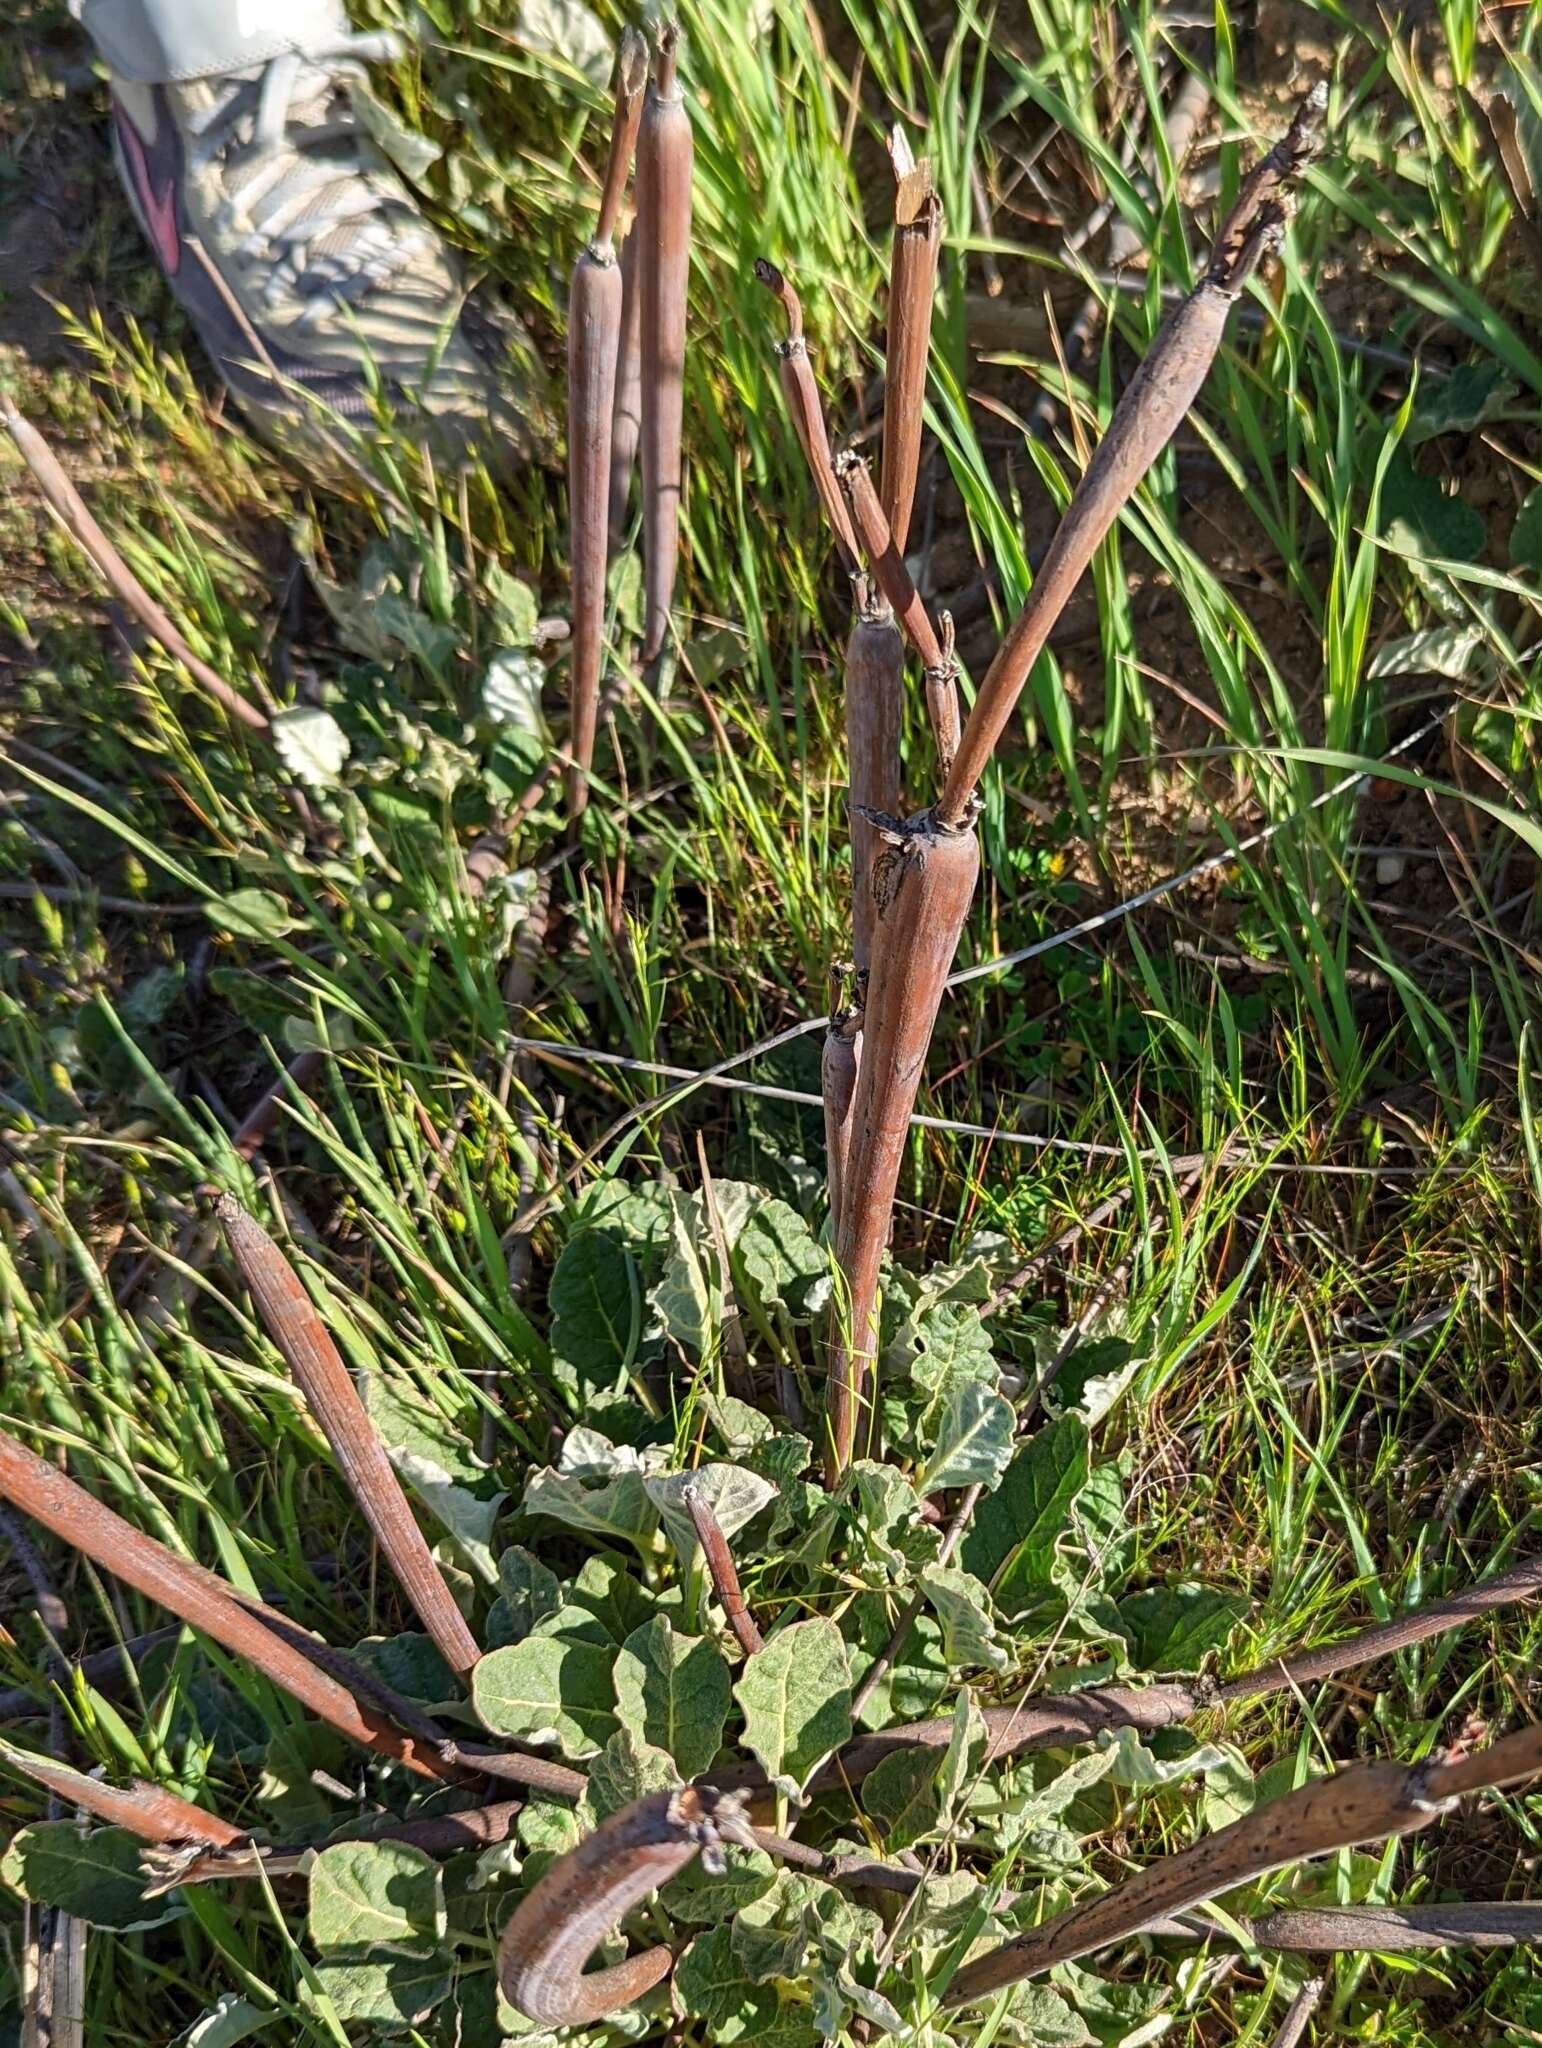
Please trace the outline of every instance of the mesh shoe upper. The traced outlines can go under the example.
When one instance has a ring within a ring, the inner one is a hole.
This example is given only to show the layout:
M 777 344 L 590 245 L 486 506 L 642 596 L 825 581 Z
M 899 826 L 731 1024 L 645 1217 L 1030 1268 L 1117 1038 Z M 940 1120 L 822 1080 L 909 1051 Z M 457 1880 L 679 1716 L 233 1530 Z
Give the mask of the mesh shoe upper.
M 238 70 L 153 83 L 118 75 L 113 78 L 115 142 L 123 175 L 138 216 L 177 292 L 241 402 L 291 440 L 302 391 L 347 419 L 369 412 L 368 365 L 394 402 L 426 416 L 442 443 L 482 442 L 491 455 L 528 456 L 540 440 L 540 370 L 516 323 L 467 306 L 465 273 L 364 126 L 351 95 L 367 64 L 397 54 L 396 38 L 334 29 Z

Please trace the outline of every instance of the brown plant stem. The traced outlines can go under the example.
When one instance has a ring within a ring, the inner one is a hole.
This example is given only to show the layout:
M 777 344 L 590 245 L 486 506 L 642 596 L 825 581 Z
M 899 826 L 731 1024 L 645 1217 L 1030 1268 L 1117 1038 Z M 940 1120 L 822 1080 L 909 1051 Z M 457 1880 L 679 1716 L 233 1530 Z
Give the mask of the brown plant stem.
M 700 1546 L 713 1587 L 737 1642 L 746 1655 L 752 1655 L 764 1646 L 762 1635 L 747 1607 L 729 1545 L 708 1498 L 697 1486 L 684 1489 L 683 1498 Z
M 941 634 L 935 629 L 893 539 L 888 520 L 865 461 L 850 453 L 836 459 L 835 470 L 850 505 L 853 524 L 869 571 L 922 662 L 928 714 L 944 778 L 951 766 L 960 739 L 960 714 L 957 685 L 958 667 L 954 653 L 951 621 L 944 614 Z
M 846 504 L 835 474 L 823 408 L 805 337 L 799 298 L 785 274 L 767 259 L 757 259 L 753 268 L 757 280 L 779 300 L 788 324 L 787 338 L 777 346 L 779 377 L 788 411 L 820 500 L 849 572 L 856 570 L 860 557 Z
M 871 1375 L 875 1352 L 878 1282 L 909 1125 L 941 997 L 976 883 L 980 855 L 974 831 L 946 831 L 931 813 L 922 813 L 905 824 L 885 829 L 883 850 L 871 869 L 870 898 L 875 920 L 863 1024 L 863 1048 L 852 1115 L 852 1134 L 844 1186 L 837 1260 L 844 1285 L 832 1307 L 828 1355 L 825 1477 L 833 1486 L 845 1470 L 871 1415 Z
M 0 1496 L 121 1580 L 168 1609 L 256 1669 L 349 1738 L 404 1765 L 421 1776 L 447 1777 L 455 1775 L 435 1758 L 425 1758 L 417 1744 L 360 1707 L 348 1691 L 258 1621 L 214 1574 L 174 1553 L 134 1527 L 7 1434 L 0 1432 Z
M 636 142 L 647 75 L 647 45 L 638 30 L 623 30 L 618 59 L 614 120 L 596 234 L 575 263 L 570 288 L 568 338 L 569 447 L 568 460 L 572 624 L 567 795 L 569 817 L 576 820 L 586 806 L 596 731 L 600 677 L 603 660 L 614 408 L 623 319 L 624 285 L 612 238 Z
M 1008 632 L 981 686 L 938 808 L 939 822 L 952 827 L 964 819 L 973 793 L 1053 626 L 1114 520 L 1188 412 L 1214 360 L 1233 302 L 1267 251 L 1277 246 L 1285 227 L 1284 188 L 1315 155 L 1325 93 L 1315 88 L 1301 104 L 1286 136 L 1250 174 L 1216 240 L 1208 270 L 1195 289 L 1166 320 L 1119 403 L 1060 524 L 1026 604 Z
M 845 659 L 845 712 L 848 747 L 848 801 L 852 855 L 852 909 L 853 955 L 859 979 L 870 969 L 875 912 L 872 888 L 873 867 L 880 849 L 880 818 L 896 819 L 902 811 L 899 752 L 903 705 L 903 643 L 886 604 L 864 601 L 847 640 Z
M 1327 1983 L 1322 1977 L 1313 1977 L 1305 1982 L 1295 1994 L 1274 2037 L 1272 2048 L 1299 2048 L 1323 1998 Z
M 1276 1870 L 1330 1851 L 1377 1842 L 1419 1830 L 1447 1814 L 1462 1793 L 1521 1782 L 1542 1773 L 1542 1723 L 1505 1737 L 1471 1756 L 1408 1766 L 1382 1761 L 1353 1765 L 1270 1802 L 1176 1854 L 1158 1860 L 1088 1903 L 1075 1905 L 959 1970 L 943 2000 L 947 2007 L 967 2002 L 1128 1937 L 1158 1919 L 1187 1909 Z
M 886 348 L 881 483 L 881 500 L 901 558 L 908 536 L 918 473 L 930 336 L 944 213 L 933 183 L 929 161 L 914 162 L 900 130 L 895 129 L 890 145 L 896 185 Z
M 168 616 L 139 582 L 94 518 L 77 489 L 37 429 L 21 415 L 9 397 L 0 392 L 0 417 L 48 504 L 77 545 L 81 548 L 120 603 L 226 713 L 258 734 L 267 734 L 270 724 L 268 717 L 196 655 Z
M 451 1669 L 464 1679 L 482 1655 L 431 1554 L 388 1457 L 333 1340 L 292 1267 L 262 1226 L 228 1195 L 217 1203 L 218 1215 L 241 1275 L 250 1289 L 265 1328 L 286 1361 L 352 1492 L 411 1604 Z
M 652 662 L 662 653 L 668 633 L 677 566 L 683 478 L 682 442 L 684 365 L 691 234 L 693 144 L 689 118 L 678 79 L 679 29 L 671 22 L 660 35 L 654 79 L 643 114 L 637 152 L 637 196 L 635 233 L 639 238 L 639 299 L 641 374 L 641 457 L 643 500 L 645 619 L 643 657 Z

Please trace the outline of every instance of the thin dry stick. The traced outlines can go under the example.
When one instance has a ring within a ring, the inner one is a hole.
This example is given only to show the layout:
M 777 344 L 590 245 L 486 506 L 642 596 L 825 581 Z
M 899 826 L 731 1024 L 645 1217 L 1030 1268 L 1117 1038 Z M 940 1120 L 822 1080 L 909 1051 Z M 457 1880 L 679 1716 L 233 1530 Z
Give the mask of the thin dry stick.
M 457 1775 L 387 1724 L 362 1710 L 347 1689 L 319 1670 L 310 1659 L 277 1638 L 243 1606 L 214 1574 L 175 1553 L 134 1527 L 6 1433 L 0 1431 L 0 1495 L 121 1580 L 174 1613 L 250 1664 L 350 1739 L 402 1763 L 421 1776 L 449 1777 Z
M 120 602 L 225 712 L 259 734 L 268 733 L 269 718 L 195 654 L 170 619 L 137 579 L 94 518 L 69 477 L 37 429 L 24 419 L 8 396 L 0 392 L 0 417 L 52 510 Z
M 1326 90 L 1317 86 L 1302 103 L 1286 136 L 1250 174 L 1216 241 L 1208 270 L 1197 287 L 1166 321 L 1126 390 L 1059 526 L 1032 591 L 983 681 L 937 812 L 943 825 L 957 825 L 966 815 L 973 793 L 1051 630 L 1111 525 L 1191 407 L 1220 346 L 1229 312 L 1244 284 L 1284 232 L 1286 187 L 1311 160 L 1318 147 Z
M 908 537 L 918 471 L 931 326 L 944 215 L 927 159 L 916 164 L 901 130 L 894 129 L 889 149 L 896 181 L 886 350 L 881 486 L 882 503 L 901 558 Z
M 599 686 L 603 658 L 614 407 L 623 320 L 624 286 L 613 237 L 636 143 L 647 76 L 648 48 L 641 34 L 629 26 L 621 36 L 609 156 L 595 234 L 578 259 L 571 280 L 568 333 L 570 558 L 572 590 L 568 810 L 574 819 L 585 809 L 596 733 Z
M 908 1642 L 911 1631 L 925 1604 L 925 1593 L 917 1593 L 901 1615 L 884 1647 L 852 1696 L 850 1712 L 855 1721 Z M 984 1489 L 980 1482 L 966 1488 L 953 1514 L 938 1551 L 936 1562 L 938 1569 L 947 1566 L 967 1527 Z
M 268 1333 L 283 1356 L 336 1457 L 344 1477 L 411 1604 L 452 1670 L 465 1678 L 482 1654 L 431 1555 L 384 1448 L 333 1340 L 290 1264 L 262 1226 L 227 1194 L 216 1204 L 221 1224 Z
M 653 86 L 648 94 L 638 143 L 635 233 L 639 236 L 640 340 L 642 385 L 641 452 L 643 500 L 645 602 L 644 661 L 654 661 L 664 650 L 676 577 L 683 478 L 682 444 L 683 388 L 691 230 L 693 146 L 690 124 L 678 78 L 679 29 L 671 22 L 661 32 Z
M 699 1487 L 691 1486 L 684 1490 L 683 1498 L 701 1547 L 708 1572 L 729 1626 L 746 1655 L 752 1655 L 763 1647 L 763 1638 L 744 1600 L 736 1568 L 726 1539 L 708 1498 Z
M 1430 1905 L 1323 1907 L 1271 1913 L 1242 1923 L 1247 1941 L 1260 1949 L 1307 1954 L 1346 1952 L 1398 1953 L 1449 1947 L 1491 1948 L 1542 1941 L 1542 1901 L 1488 1901 Z M 1223 1930 L 1207 1925 L 1197 1930 L 1207 1938 L 1224 1935 Z
M 862 1046 L 836 1256 L 844 1282 L 832 1307 L 828 1354 L 826 1482 L 837 1483 L 871 1417 L 878 1282 L 908 1129 L 940 1001 L 978 876 L 979 852 L 975 832 L 944 830 L 930 813 L 883 832 L 884 846 L 871 874 L 870 893 L 875 920 Z
M 943 1999 L 947 2007 L 970 2001 L 1060 1964 L 1103 1949 L 1162 1919 L 1312 1856 L 1416 1832 L 1450 1812 L 1461 1794 L 1524 1781 L 1542 1772 L 1542 1723 L 1507 1736 L 1470 1757 L 1408 1766 L 1382 1761 L 1352 1766 L 1276 1799 L 1173 1856 L 1160 1859 L 1089 1903 L 1076 1905 L 960 1969 Z
M 943 614 L 941 634 L 934 628 L 897 547 L 865 460 L 849 453 L 836 458 L 835 471 L 849 501 L 854 526 L 870 572 L 922 662 L 927 709 L 943 777 L 949 772 L 960 738 L 958 667 L 954 652 L 951 619 Z
M 637 463 L 641 429 L 641 365 L 639 287 L 637 277 L 638 237 L 634 225 L 621 244 L 619 259 L 622 284 L 622 320 L 612 417 L 608 520 L 609 549 L 614 556 L 624 539 L 633 473 Z
M 778 370 L 788 411 L 822 506 L 849 569 L 855 570 L 860 558 L 847 507 L 835 475 L 823 409 L 806 342 L 799 299 L 785 273 L 764 258 L 755 260 L 754 273 L 758 281 L 779 300 L 788 324 L 787 338 L 777 346 Z

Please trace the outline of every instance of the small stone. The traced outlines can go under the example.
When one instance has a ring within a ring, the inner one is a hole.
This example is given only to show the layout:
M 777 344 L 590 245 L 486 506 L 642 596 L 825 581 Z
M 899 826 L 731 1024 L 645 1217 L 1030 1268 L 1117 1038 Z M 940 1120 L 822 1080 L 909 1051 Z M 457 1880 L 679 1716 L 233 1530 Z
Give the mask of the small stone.
M 1401 856 L 1385 852 L 1377 858 L 1375 869 L 1375 878 L 1378 887 L 1386 888 L 1392 886 L 1402 879 L 1405 869 L 1405 862 Z

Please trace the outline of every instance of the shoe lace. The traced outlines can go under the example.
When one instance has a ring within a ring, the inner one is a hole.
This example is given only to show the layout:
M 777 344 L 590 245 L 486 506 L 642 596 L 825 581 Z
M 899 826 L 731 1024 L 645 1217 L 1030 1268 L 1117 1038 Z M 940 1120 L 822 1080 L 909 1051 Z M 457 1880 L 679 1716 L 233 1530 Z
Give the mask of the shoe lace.
M 195 167 L 223 158 L 226 208 L 246 230 L 237 253 L 267 270 L 260 296 L 272 307 L 287 297 L 301 301 L 300 324 L 313 325 L 345 305 L 356 305 L 406 267 L 432 240 L 387 171 L 353 105 L 346 85 L 366 79 L 366 65 L 398 56 L 401 41 L 390 33 L 353 33 L 305 53 L 286 51 L 259 68 L 220 82 L 210 103 L 187 116 L 190 160 Z

